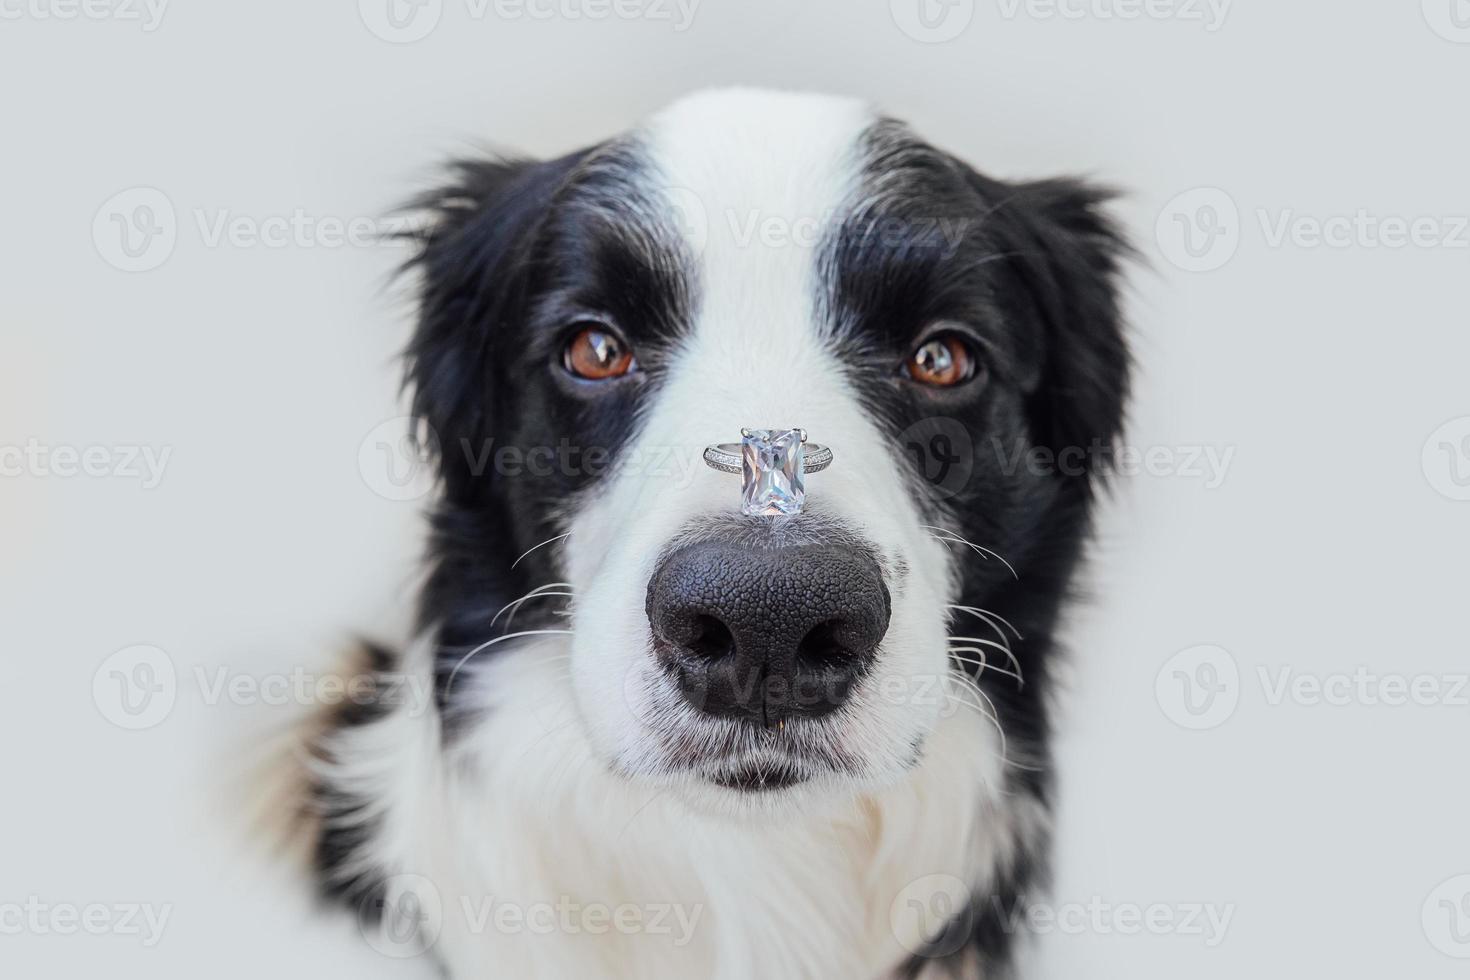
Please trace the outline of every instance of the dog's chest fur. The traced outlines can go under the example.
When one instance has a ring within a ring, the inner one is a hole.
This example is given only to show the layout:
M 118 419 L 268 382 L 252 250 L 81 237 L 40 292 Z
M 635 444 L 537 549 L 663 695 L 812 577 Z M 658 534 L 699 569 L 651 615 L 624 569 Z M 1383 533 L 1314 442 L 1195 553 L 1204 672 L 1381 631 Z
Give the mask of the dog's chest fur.
M 366 725 L 341 730 L 329 741 L 331 780 L 372 802 L 356 815 L 370 842 L 358 852 L 389 877 L 362 900 L 390 916 L 382 925 L 368 917 L 367 930 L 412 930 L 453 976 L 744 977 L 840 978 L 888 976 L 956 909 L 950 899 L 959 881 L 986 882 L 1017 853 L 1016 827 L 1039 830 L 1040 813 L 1019 814 L 976 790 L 997 783 L 999 764 L 972 751 L 984 721 L 971 711 L 953 714 L 934 732 L 924 764 L 885 792 L 816 813 L 773 819 L 694 813 L 666 794 L 638 788 L 607 771 L 578 732 L 573 707 L 558 679 L 558 644 L 553 641 L 521 649 L 467 679 L 487 706 L 481 721 L 445 753 L 437 714 L 407 704 Z M 421 921 L 396 924 L 390 919 L 406 910 Z

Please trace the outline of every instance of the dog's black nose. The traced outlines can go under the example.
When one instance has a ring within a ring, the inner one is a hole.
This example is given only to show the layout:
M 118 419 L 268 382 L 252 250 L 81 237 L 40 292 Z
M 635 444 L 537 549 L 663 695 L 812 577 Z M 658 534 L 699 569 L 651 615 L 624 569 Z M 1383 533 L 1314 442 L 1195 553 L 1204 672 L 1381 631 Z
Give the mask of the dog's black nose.
M 763 550 L 711 540 L 686 546 L 668 556 L 650 581 L 646 607 L 660 659 L 675 678 L 688 701 L 710 715 L 740 718 L 770 727 L 791 716 L 819 716 L 838 708 L 870 663 L 890 620 L 890 598 L 875 560 L 860 550 L 843 545 L 817 544 Z

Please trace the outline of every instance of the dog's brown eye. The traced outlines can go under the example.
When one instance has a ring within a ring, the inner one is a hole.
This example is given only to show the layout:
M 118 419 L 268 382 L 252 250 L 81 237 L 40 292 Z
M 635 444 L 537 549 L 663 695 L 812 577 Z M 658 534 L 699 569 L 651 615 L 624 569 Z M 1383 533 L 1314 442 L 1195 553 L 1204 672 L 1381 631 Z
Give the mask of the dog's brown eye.
M 906 365 L 909 376 L 920 383 L 940 387 L 954 386 L 974 377 L 977 367 L 977 359 L 969 343 L 957 333 L 944 333 L 932 337 L 913 352 Z
M 578 332 L 567 345 L 563 353 L 563 364 L 570 373 L 587 380 L 606 380 L 626 375 L 634 365 L 631 349 L 615 334 L 600 323 L 589 323 Z

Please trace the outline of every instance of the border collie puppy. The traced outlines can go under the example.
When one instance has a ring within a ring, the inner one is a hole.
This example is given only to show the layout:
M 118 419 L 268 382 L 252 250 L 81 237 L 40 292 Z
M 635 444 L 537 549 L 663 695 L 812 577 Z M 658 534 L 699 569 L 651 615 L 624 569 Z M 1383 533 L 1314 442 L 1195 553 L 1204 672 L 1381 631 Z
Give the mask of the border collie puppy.
M 1048 703 L 1055 623 L 1088 534 L 1089 514 L 1123 416 L 1129 364 L 1116 294 L 1124 242 L 1099 207 L 1107 194 L 1072 180 L 1009 183 L 984 176 L 856 100 L 735 89 L 688 96 L 627 134 L 550 161 L 492 159 L 458 164 L 451 184 L 420 202 L 429 214 L 414 267 L 422 285 L 406 380 L 438 477 L 418 640 L 399 652 L 371 651 L 378 700 L 332 717 L 314 741 L 311 805 L 321 886 L 358 912 L 368 939 L 386 951 L 427 956 L 451 977 L 991 978 L 1011 972 L 1017 909 L 1044 884 L 1049 792 Z M 740 476 L 704 465 L 707 445 L 740 441 L 744 429 L 799 430 L 833 455 L 797 487 L 770 473 L 775 516 L 746 512 Z M 400 696 L 407 689 L 433 690 L 431 704 Z

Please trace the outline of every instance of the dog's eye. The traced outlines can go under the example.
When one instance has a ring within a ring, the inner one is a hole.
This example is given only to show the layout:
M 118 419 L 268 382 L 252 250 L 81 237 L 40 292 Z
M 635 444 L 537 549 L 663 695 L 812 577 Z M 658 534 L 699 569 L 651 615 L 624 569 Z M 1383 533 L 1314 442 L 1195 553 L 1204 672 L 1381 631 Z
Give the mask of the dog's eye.
M 946 332 L 931 337 L 915 350 L 905 365 L 908 374 L 914 380 L 930 386 L 947 387 L 958 385 L 975 377 L 978 371 L 978 360 L 969 341 L 958 333 Z
M 563 363 L 567 371 L 578 377 L 594 381 L 607 380 L 625 375 L 634 368 L 634 359 L 630 347 L 603 324 L 590 321 L 572 337 L 563 352 Z

